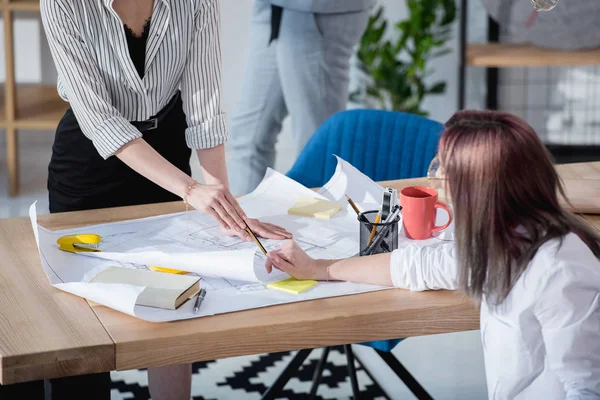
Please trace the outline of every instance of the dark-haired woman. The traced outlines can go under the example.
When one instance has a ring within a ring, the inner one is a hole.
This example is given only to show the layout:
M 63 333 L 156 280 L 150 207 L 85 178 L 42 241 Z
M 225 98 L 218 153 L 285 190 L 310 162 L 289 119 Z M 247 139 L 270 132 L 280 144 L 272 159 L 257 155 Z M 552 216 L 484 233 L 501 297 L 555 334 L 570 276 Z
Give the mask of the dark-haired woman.
M 561 184 L 547 151 L 531 127 L 520 119 L 507 113 L 484 111 L 464 111 L 456 114 L 448 121 L 439 145 L 439 157 L 446 181 L 446 189 L 453 201 L 455 221 L 455 242 L 441 242 L 436 246 L 420 246 L 417 241 L 389 254 L 339 260 L 312 260 L 293 241 L 287 241 L 280 249 L 270 253 L 267 262 L 267 269 L 278 268 L 297 278 L 362 282 L 419 290 L 436 289 L 459 289 L 481 304 L 481 326 L 489 399 L 600 399 L 600 236 L 578 217 L 563 210 L 559 204 L 558 194 L 564 195 Z

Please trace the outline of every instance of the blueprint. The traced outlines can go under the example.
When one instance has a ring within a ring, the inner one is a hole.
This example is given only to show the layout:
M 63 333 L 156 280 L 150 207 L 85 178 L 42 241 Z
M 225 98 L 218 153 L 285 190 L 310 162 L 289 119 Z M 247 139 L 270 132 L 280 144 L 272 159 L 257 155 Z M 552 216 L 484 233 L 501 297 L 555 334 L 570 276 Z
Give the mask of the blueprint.
M 223 235 L 216 221 L 209 216 L 196 211 L 112 223 L 59 231 L 51 231 L 38 226 L 34 203 L 29 211 L 43 267 L 51 283 L 58 288 L 144 320 L 159 322 L 199 317 L 293 302 L 386 289 L 380 286 L 342 282 L 323 282 L 298 295 L 267 288 L 267 284 L 287 278 L 287 274 L 276 270 L 269 275 L 264 268 L 265 259 L 254 243 Z M 294 234 L 294 239 L 311 257 L 332 259 L 351 257 L 358 253 L 359 244 L 357 216 L 343 198 L 348 191 L 363 210 L 372 209 L 383 189 L 339 158 L 338 171 L 319 194 L 270 169 L 259 187 L 252 193 L 239 199 L 240 205 L 250 217 L 282 226 Z M 147 269 L 149 265 L 183 270 L 202 277 L 201 285 L 208 291 L 198 314 L 193 314 L 193 301 L 189 301 L 176 310 L 166 310 L 135 305 L 135 300 L 144 288 L 131 285 L 102 284 L 89 282 L 95 275 L 110 266 Z M 287 214 L 287 210 L 301 197 L 321 198 L 340 202 L 342 209 L 330 221 Z M 59 250 L 56 241 L 61 236 L 74 233 L 95 233 L 102 237 L 98 253 L 70 253 Z M 260 239 L 268 251 L 279 247 L 280 241 Z

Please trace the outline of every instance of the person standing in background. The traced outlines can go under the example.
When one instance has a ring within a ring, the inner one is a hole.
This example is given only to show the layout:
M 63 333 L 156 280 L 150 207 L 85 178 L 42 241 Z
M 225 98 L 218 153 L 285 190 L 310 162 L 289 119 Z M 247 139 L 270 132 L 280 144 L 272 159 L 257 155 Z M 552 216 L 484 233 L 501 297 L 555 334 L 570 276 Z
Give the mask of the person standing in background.
M 239 195 L 248 193 L 255 189 L 262 179 L 268 167 L 273 167 L 275 160 L 275 145 L 285 117 L 290 113 L 295 146 L 299 153 L 318 127 L 331 115 L 345 109 L 348 97 L 350 58 L 367 25 L 369 9 L 374 5 L 375 0 L 256 0 L 253 15 L 251 34 L 242 87 L 236 108 L 231 118 L 231 169 L 230 180 L 232 193 Z

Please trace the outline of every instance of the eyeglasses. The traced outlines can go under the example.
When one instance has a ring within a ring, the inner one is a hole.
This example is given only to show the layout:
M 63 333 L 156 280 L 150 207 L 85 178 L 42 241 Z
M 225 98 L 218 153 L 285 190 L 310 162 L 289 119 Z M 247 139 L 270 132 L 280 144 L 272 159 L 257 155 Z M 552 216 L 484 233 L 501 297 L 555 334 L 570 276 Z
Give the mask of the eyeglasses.
M 432 160 L 430 164 L 428 169 L 427 176 L 428 180 L 445 180 L 445 173 L 444 169 L 441 165 L 438 154 Z
M 535 10 L 536 11 L 549 11 L 555 8 L 558 3 L 559 0 L 531 0 L 532 3 Z
M 428 185 L 438 191 L 438 199 L 447 203 L 451 203 L 450 195 L 446 191 L 446 177 L 444 168 L 441 165 L 440 160 L 437 154 L 432 160 L 429 166 L 427 174 L 428 181 Z

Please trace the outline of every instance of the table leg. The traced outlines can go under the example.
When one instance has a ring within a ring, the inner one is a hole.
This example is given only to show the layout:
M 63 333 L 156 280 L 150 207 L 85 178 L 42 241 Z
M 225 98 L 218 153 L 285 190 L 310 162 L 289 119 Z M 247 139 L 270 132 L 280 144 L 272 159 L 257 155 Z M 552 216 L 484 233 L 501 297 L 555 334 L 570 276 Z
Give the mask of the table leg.
M 353 400 L 359 400 L 360 396 L 356 371 L 354 363 L 354 354 L 352 350 L 351 344 L 346 344 L 348 345 L 344 345 L 344 352 L 346 353 L 347 361 L 347 366 L 352 388 L 353 396 Z
M 52 379 L 45 381 L 45 400 L 68 400 L 75 399 L 98 400 L 110 400 L 110 393 L 111 381 L 109 372 L 69 377 Z
M 264 400 L 269 400 L 276 399 L 279 394 L 284 387 L 291 378 L 296 371 L 300 368 L 305 360 L 310 354 L 312 351 L 312 349 L 303 349 L 298 351 L 298 352 L 286 367 L 270 388 L 264 393 L 261 399 Z
M 39 400 L 44 400 L 44 381 L 35 381 L 29 382 L 10 385 L 0 385 L 0 400 L 12 400 L 16 399 Z
M 404 383 L 419 400 L 434 400 L 431 396 L 419 383 L 391 352 L 387 352 L 376 350 L 379 355 L 388 365 Z
M 325 365 L 330 351 L 330 347 L 324 347 L 322 355 L 315 369 L 313 377 L 313 381 L 309 395 L 310 399 L 314 399 L 318 390 L 318 386 L 319 386 Z
M 6 147 L 7 157 L 9 192 L 9 197 L 14 197 L 18 195 L 19 189 L 19 153 L 17 131 L 13 126 L 9 126 L 6 130 Z

